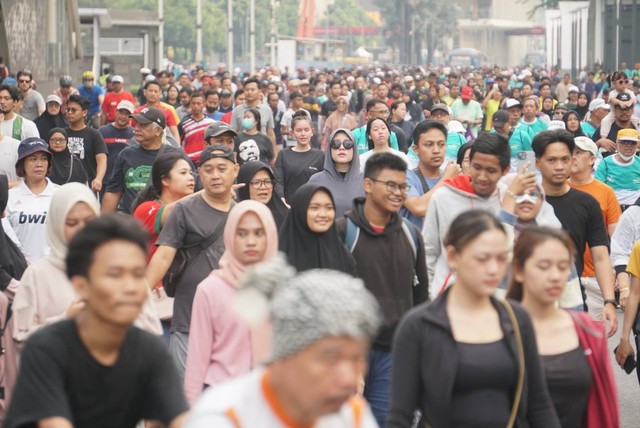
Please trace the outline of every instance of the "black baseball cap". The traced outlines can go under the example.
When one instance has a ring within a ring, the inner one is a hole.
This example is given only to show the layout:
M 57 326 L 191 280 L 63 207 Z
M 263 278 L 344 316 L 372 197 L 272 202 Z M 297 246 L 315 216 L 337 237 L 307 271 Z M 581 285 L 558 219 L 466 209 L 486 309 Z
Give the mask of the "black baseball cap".
M 156 123 L 163 128 L 167 127 L 166 126 L 166 121 L 163 111 L 156 107 L 147 107 L 135 114 L 129 116 L 135 120 L 135 121 L 141 123 L 141 124 Z
M 234 137 L 237 136 L 237 132 L 231 128 L 231 126 L 225 122 L 217 121 L 209 126 L 205 131 L 204 136 L 205 141 L 212 137 L 216 137 L 221 135 L 227 132 L 232 133 Z
M 206 147 L 201 153 L 199 161 L 199 165 L 203 165 L 206 161 L 217 158 L 229 160 L 231 162 L 235 164 L 236 163 L 235 156 L 233 150 L 227 146 L 222 144 L 213 144 L 213 145 Z
M 631 100 L 631 96 L 625 92 L 620 92 L 622 93 L 617 94 L 616 99 L 622 102 L 627 102 Z
M 509 120 L 509 113 L 504 110 L 497 110 L 493 115 L 492 119 L 492 123 L 494 127 L 501 127 L 505 125 Z

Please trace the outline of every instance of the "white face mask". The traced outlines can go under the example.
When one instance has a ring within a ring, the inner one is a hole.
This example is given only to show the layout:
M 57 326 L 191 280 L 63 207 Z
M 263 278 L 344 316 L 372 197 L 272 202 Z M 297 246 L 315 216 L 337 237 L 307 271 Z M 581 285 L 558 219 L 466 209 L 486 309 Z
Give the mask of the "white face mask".
M 618 154 L 623 161 L 628 162 L 629 162 L 634 158 L 635 154 L 634 154 L 627 156 L 619 152 Z

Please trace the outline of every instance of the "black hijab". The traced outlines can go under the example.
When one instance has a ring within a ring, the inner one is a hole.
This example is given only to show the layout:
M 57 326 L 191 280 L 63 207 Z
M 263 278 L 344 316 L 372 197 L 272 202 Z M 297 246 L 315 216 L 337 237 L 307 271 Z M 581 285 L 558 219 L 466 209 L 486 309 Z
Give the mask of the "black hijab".
M 578 100 L 582 94 L 583 95 L 586 96 L 587 102 L 585 106 L 580 106 L 576 104 L 575 110 L 578 115 L 580 122 L 584 119 L 586 115 L 589 110 L 590 99 L 590 95 L 583 91 L 580 91 L 578 95 Z
M 52 128 L 49 132 L 47 142 L 50 148 L 49 141 L 54 133 L 61 133 L 67 141 L 65 148 L 62 152 L 56 152 L 50 149 L 52 156 L 52 169 L 49 178 L 54 184 L 62 185 L 71 182 L 75 182 L 87 184 L 88 178 L 80 160 L 69 151 L 68 144 L 68 137 L 66 131 L 61 128 Z
M 237 179 L 237 183 L 246 185 L 238 189 L 238 200 L 241 201 L 250 199 L 250 194 L 249 190 L 250 182 L 257 172 L 261 170 L 267 171 L 272 180 L 275 180 L 275 176 L 269 167 L 265 163 L 258 161 L 249 161 L 251 162 L 246 162 L 240 167 Z M 270 210 L 274 218 L 277 228 L 280 229 L 289 210 L 279 197 L 277 196 L 274 186 L 271 199 L 266 205 Z
M 2 222 L 0 220 L 0 290 L 4 291 L 13 279 L 19 280 L 27 267 L 27 261 L 22 253 L 16 245 L 6 234 L 3 228 Z M 0 215 L 5 211 L 8 201 L 8 179 L 6 175 L 0 175 Z
M 333 269 L 356 276 L 356 264 L 355 260 L 340 238 L 335 222 L 328 231 L 320 234 L 311 231 L 308 226 L 307 219 L 307 210 L 313 195 L 321 190 L 327 193 L 333 201 L 330 190 L 324 186 L 308 183 L 299 188 L 295 194 L 290 210 L 280 230 L 279 239 L 279 249 L 286 254 L 289 261 L 299 272 L 317 268 Z
M 580 123 L 580 115 L 577 112 L 573 110 L 569 110 L 563 115 L 562 120 L 565 123 L 566 129 L 568 132 L 572 133 L 574 137 L 583 136 L 585 136 L 584 132 L 583 132 L 581 127 L 579 123 L 579 125 L 578 129 L 574 132 L 569 131 L 568 126 L 568 120 L 571 115 L 575 115 Z
M 40 136 L 43 138 L 48 135 L 53 128 L 63 128 L 67 126 L 67 124 L 61 111 L 56 115 L 54 116 L 49 113 L 46 108 L 42 115 L 34 120 Z
M 552 100 L 552 105 L 551 109 L 544 109 L 544 107 L 541 108 L 541 111 L 549 116 L 549 118 L 553 118 L 553 114 L 554 110 L 553 103 L 554 100 L 553 97 L 549 96 L 544 96 L 542 100 L 542 105 L 544 105 L 544 101 L 548 99 Z

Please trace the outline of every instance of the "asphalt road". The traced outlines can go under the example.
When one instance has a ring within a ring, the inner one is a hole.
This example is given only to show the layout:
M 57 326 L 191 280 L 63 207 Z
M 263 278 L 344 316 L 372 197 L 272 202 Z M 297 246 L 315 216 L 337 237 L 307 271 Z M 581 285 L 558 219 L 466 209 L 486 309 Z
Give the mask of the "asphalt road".
M 619 342 L 619 334 L 622 328 L 623 318 L 622 313 L 619 309 L 618 314 L 618 332 L 609 341 L 610 357 L 616 383 L 618 387 L 618 393 L 620 409 L 621 425 L 624 428 L 636 428 L 640 427 L 640 387 L 638 383 L 638 378 L 633 371 L 629 376 L 618 366 L 613 355 L 613 350 Z

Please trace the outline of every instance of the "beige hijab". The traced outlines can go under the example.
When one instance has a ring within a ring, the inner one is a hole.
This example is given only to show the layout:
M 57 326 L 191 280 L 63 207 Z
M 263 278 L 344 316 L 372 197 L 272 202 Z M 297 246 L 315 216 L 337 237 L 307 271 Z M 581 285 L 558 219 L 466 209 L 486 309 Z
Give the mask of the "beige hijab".
M 59 188 L 52 198 L 46 223 L 47 235 L 50 247 L 50 253 L 47 257 L 52 264 L 66 271 L 65 260 L 68 249 L 68 244 L 65 240 L 64 235 L 64 230 L 66 218 L 71 210 L 78 202 L 85 202 L 98 217 L 100 213 L 100 209 L 96 195 L 84 184 L 76 183 L 67 183 Z

